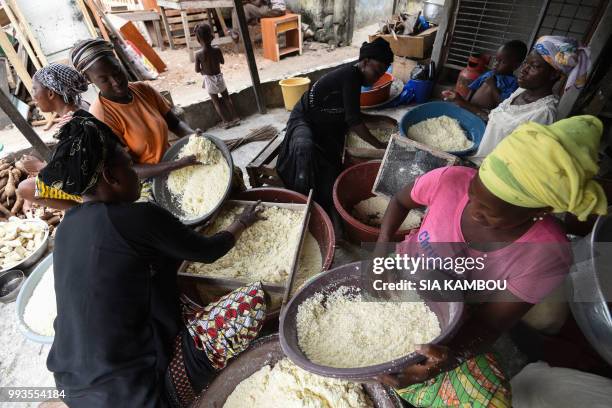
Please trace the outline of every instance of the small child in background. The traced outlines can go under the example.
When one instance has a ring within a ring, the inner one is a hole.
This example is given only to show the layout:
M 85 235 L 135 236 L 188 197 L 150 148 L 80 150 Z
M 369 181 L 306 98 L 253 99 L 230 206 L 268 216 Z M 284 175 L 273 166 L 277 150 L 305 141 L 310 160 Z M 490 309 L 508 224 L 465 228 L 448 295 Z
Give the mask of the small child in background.
M 513 40 L 506 43 L 499 48 L 496 54 L 495 63 L 492 70 L 484 73 L 469 85 L 471 91 L 468 100 L 476 105 L 486 109 L 492 109 L 498 106 L 501 102 L 509 97 L 518 87 L 518 82 L 513 73 L 520 67 L 527 54 L 528 50 L 526 44 L 519 40 Z
M 210 96 L 216 111 L 222 120 L 224 129 L 236 126 L 240 124 L 240 120 L 229 95 L 227 89 L 221 70 L 221 66 L 224 62 L 222 51 L 218 48 L 212 46 L 213 34 L 212 29 L 209 24 L 201 23 L 195 27 L 194 32 L 197 39 L 202 48 L 195 56 L 195 72 L 203 74 L 203 88 L 206 89 Z
M 527 54 L 528 50 L 526 44 L 519 40 L 512 40 L 502 45 L 497 51 L 494 64 L 493 69 L 484 73 L 469 85 L 470 92 L 466 100 L 454 91 L 444 91 L 442 94 L 445 100 L 454 102 L 454 103 L 477 114 L 481 113 L 486 117 L 485 113 L 497 107 L 501 102 L 509 97 L 512 93 L 518 89 L 518 82 L 513 73 L 520 67 Z

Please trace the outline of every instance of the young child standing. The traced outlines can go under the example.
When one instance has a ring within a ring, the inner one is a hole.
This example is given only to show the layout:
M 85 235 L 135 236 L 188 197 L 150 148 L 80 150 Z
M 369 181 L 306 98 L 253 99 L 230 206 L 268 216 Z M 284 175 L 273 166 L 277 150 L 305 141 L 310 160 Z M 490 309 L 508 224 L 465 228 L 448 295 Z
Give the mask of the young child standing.
M 222 120 L 224 128 L 229 128 L 240 124 L 240 120 L 228 93 L 221 69 L 221 65 L 225 63 L 222 52 L 219 48 L 212 46 L 213 35 L 211 26 L 205 23 L 201 23 L 196 26 L 194 30 L 197 39 L 202 48 L 195 56 L 195 72 L 203 74 L 203 88 L 206 89 L 210 96 L 216 111 Z

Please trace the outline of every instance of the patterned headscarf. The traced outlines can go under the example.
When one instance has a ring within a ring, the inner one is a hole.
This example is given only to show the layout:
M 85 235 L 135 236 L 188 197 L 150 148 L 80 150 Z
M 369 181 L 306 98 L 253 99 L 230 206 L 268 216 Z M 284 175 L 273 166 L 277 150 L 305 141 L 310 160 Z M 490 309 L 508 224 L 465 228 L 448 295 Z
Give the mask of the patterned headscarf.
M 38 177 L 48 186 L 71 195 L 81 196 L 89 191 L 97 182 L 100 174 L 107 159 L 108 152 L 115 148 L 119 141 L 108 126 L 101 122 L 85 111 L 79 111 L 73 115 L 72 120 L 62 127 L 60 140 L 54 150 L 53 156 L 46 167 L 40 172 Z
M 105 40 L 97 38 L 98 39 L 90 39 L 81 41 L 74 45 L 70 52 L 69 57 L 72 64 L 76 70 L 83 74 L 89 68 L 100 59 L 104 57 L 114 57 L 113 45 Z
M 598 172 L 597 158 L 603 127 L 602 122 L 594 116 L 584 115 L 561 120 L 548 126 L 530 122 L 520 126 L 503 140 L 484 160 L 479 170 L 479 178 L 491 193 L 505 202 L 521 207 L 530 208 L 552 208 L 554 212 L 570 212 L 577 216 L 579 220 L 584 220 L 591 214 L 603 215 L 607 213 L 607 200 L 602 186 L 592 179 Z
M 586 82 L 588 71 L 590 67 L 590 49 L 587 47 L 581 47 L 573 38 L 558 36 L 544 36 L 539 38 L 534 46 L 534 50 L 541 55 L 544 60 L 554 68 L 567 76 L 565 91 L 573 86 L 578 89 L 583 88 Z
M 87 91 L 88 87 L 87 81 L 83 75 L 70 66 L 56 63 L 53 63 L 38 70 L 33 76 L 33 80 L 35 80 L 48 89 L 63 97 L 64 102 L 69 103 L 79 103 L 81 98 L 81 93 Z

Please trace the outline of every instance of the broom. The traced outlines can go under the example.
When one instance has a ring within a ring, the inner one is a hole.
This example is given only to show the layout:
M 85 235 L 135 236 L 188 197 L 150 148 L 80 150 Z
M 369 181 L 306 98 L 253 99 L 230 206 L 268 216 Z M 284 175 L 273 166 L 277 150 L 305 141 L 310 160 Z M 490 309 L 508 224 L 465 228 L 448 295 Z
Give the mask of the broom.
M 242 146 L 246 144 L 254 142 L 267 141 L 272 139 L 278 135 L 278 129 L 271 125 L 267 125 L 262 127 L 251 130 L 246 136 L 238 138 L 230 139 L 224 141 L 229 150 L 233 151 Z

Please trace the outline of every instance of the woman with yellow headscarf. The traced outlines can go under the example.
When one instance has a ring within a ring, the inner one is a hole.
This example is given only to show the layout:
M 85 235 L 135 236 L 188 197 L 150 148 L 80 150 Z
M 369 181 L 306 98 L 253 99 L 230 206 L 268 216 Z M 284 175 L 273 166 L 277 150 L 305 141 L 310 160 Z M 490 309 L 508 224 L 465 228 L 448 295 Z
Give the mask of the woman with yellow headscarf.
M 479 170 L 457 166 L 437 169 L 423 175 L 396 195 L 391 201 L 383 219 L 379 242 L 389 242 L 411 209 L 427 206 L 427 212 L 419 229 L 410 234 L 397 250 L 404 254 L 445 252 L 435 243 L 455 243 L 461 247 L 462 256 L 485 259 L 482 270 L 475 269 L 462 275 L 466 281 L 483 280 L 505 282 L 505 289 L 491 293 L 480 293 L 479 304 L 469 307 L 466 320 L 448 346 L 424 345 L 419 352 L 427 358 L 423 363 L 409 367 L 399 375 L 385 376 L 379 379 L 395 387 L 403 398 L 416 407 L 470 406 L 475 407 L 511 407 L 511 396 L 509 384 L 490 347 L 501 334 L 511 328 L 525 313 L 562 283 L 568 272 L 572 259 L 570 247 L 562 228 L 551 213 L 570 212 L 582 220 L 591 214 L 606 214 L 607 202 L 602 187 L 592 179 L 598 170 L 597 156 L 602 130 L 602 123 L 594 116 L 577 116 L 546 126 L 531 122 L 521 126 L 505 138 L 485 160 Z

